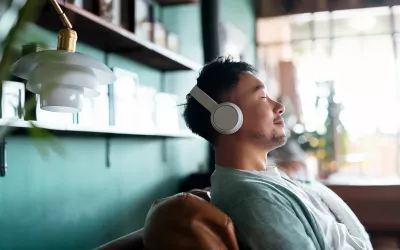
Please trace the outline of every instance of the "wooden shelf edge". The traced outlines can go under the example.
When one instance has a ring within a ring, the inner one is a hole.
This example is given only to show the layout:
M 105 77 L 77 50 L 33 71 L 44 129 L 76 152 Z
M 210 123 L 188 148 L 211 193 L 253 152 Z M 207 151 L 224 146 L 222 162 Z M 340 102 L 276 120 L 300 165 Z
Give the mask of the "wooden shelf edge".
M 171 6 L 178 5 L 191 4 L 195 4 L 200 2 L 200 0 L 156 0 L 157 3 L 161 6 Z
M 0 119 L 0 127 L 9 127 L 13 129 L 28 129 L 32 128 L 32 124 L 37 127 L 41 128 L 55 132 L 64 132 L 80 134 L 89 134 L 106 135 L 110 136 L 114 135 L 127 136 L 140 136 L 155 137 L 178 138 L 201 138 L 196 135 L 188 131 L 188 132 L 183 131 L 174 133 L 156 132 L 157 131 L 152 132 L 148 131 L 145 132 L 123 129 L 116 127 L 109 126 L 105 127 L 95 127 L 85 126 L 74 124 L 57 125 L 55 124 L 46 124 L 34 121 L 14 120 Z

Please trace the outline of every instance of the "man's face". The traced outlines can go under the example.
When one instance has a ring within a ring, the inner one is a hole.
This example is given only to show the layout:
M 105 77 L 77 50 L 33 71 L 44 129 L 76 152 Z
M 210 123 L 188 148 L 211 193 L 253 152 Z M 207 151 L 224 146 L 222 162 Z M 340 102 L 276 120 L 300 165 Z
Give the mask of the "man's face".
M 240 107 L 243 113 L 243 125 L 236 135 L 241 137 L 265 148 L 268 150 L 272 150 L 282 145 L 286 142 L 285 127 L 283 118 L 281 116 L 285 109 L 283 105 L 269 98 L 266 91 L 265 86 L 260 80 L 250 73 L 243 73 L 237 85 L 233 90 L 231 95 L 232 101 Z

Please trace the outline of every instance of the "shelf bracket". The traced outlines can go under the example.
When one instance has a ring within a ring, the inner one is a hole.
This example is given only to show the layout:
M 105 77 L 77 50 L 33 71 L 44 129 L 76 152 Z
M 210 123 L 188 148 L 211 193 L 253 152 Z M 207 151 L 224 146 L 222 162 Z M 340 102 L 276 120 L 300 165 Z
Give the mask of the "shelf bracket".
M 111 166 L 110 153 L 111 149 L 110 151 L 111 145 L 110 140 L 111 140 L 110 136 L 106 136 L 105 143 L 105 164 L 107 168 L 110 168 Z
M 113 88 L 110 84 L 108 87 L 108 94 L 109 114 L 109 124 L 111 125 L 115 125 L 114 120 L 114 109 L 113 100 L 114 102 Z M 106 136 L 105 141 L 105 164 L 107 168 L 111 168 L 111 161 L 110 156 L 111 152 L 111 140 L 110 136 Z M 104 62 L 109 68 L 109 52 L 105 50 L 104 55 Z
M 162 138 L 161 145 L 162 162 L 166 163 L 168 159 L 168 147 L 167 143 L 168 143 L 166 138 Z
M 0 176 L 3 177 L 6 175 L 8 166 L 7 165 L 7 160 L 6 141 L 6 137 L 4 136 L 0 141 Z
M 110 126 L 114 126 L 115 124 L 115 119 L 114 114 L 115 116 L 114 99 L 114 92 L 113 85 L 111 84 L 109 85 L 108 86 L 108 96 L 109 120 L 109 124 Z M 110 52 L 106 51 L 104 53 L 104 63 L 109 67 L 110 67 L 109 62 L 110 56 Z

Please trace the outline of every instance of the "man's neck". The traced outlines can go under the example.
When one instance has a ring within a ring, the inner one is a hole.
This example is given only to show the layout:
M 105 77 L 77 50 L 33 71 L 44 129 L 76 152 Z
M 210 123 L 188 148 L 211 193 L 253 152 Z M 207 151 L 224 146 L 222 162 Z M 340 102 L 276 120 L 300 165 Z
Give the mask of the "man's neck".
M 268 150 L 258 148 L 254 145 L 249 144 L 244 142 L 238 143 L 224 142 L 226 143 L 221 142 L 215 149 L 215 161 L 217 165 L 242 170 L 256 170 L 260 171 L 266 169 L 267 157 Z

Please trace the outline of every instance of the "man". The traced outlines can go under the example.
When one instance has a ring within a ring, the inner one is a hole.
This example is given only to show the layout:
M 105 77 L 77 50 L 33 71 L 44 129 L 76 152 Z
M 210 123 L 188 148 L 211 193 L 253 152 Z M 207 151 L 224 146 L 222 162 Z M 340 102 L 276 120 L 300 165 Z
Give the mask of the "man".
M 247 248 L 252 250 L 277 249 L 293 250 L 304 249 L 369 249 L 367 245 L 360 239 L 349 233 L 345 225 L 336 222 L 317 200 L 294 183 L 282 177 L 277 169 L 266 167 L 268 152 L 285 144 L 286 140 L 282 115 L 284 111 L 284 106 L 274 101 L 268 97 L 264 84 L 256 76 L 256 70 L 249 64 L 242 62 L 236 62 L 228 58 L 219 58 L 204 67 L 197 80 L 197 84 L 187 97 L 187 101 L 183 115 L 187 125 L 192 131 L 210 142 L 215 150 L 216 167 L 211 179 L 211 202 L 229 216 L 234 223 L 238 241 Z

